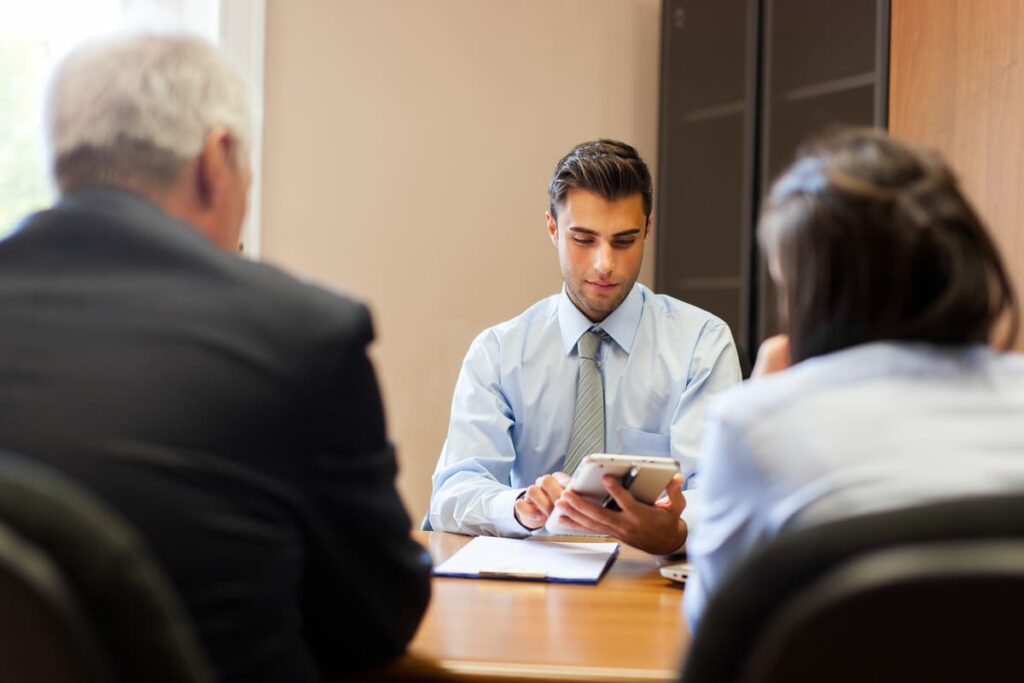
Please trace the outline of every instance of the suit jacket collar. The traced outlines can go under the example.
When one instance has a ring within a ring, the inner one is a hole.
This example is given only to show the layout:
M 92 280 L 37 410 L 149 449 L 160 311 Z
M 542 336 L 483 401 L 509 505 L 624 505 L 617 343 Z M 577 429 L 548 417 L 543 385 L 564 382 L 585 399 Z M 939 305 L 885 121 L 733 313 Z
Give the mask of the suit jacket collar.
M 57 210 L 83 211 L 107 216 L 112 222 L 132 230 L 163 233 L 174 238 L 202 244 L 207 247 L 217 247 L 193 226 L 169 215 L 157 204 L 145 196 L 122 188 L 111 186 L 97 186 L 79 189 L 62 195 L 53 208 Z

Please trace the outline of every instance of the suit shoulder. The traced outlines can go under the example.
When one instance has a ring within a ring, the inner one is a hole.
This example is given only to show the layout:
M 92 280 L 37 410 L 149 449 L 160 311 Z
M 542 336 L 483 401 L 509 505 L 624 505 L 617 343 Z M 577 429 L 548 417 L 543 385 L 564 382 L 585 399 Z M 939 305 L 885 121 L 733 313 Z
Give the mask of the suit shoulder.
M 272 310 L 281 317 L 282 323 L 292 326 L 297 330 L 320 329 L 323 333 L 338 334 L 363 340 L 366 344 L 373 338 L 372 319 L 366 304 L 341 289 L 334 289 L 311 280 L 305 280 L 288 273 L 272 265 L 239 259 L 238 270 L 251 296 L 260 300 L 257 304 Z

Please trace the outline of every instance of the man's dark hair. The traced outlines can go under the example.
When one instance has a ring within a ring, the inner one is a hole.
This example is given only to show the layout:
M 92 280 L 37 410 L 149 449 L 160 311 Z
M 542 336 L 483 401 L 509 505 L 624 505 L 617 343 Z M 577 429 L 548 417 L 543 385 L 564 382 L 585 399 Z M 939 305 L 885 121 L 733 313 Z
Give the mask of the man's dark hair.
M 938 154 L 889 138 L 882 132 L 869 129 L 844 129 L 813 142 L 800 151 L 794 164 L 775 182 L 765 203 L 759 227 L 759 240 L 770 262 L 780 270 L 783 314 L 794 362 L 869 341 L 908 340 L 944 345 L 962 345 L 989 341 L 997 321 L 1008 314 L 1006 347 L 1012 346 L 1020 324 L 1014 290 L 991 237 L 960 190 L 953 172 Z
M 634 147 L 622 142 L 608 139 L 580 143 L 558 162 L 549 184 L 549 208 L 551 215 L 557 219 L 557 212 L 571 189 L 583 189 L 595 192 L 607 201 L 619 200 L 639 193 L 642 198 L 645 216 L 649 218 L 652 207 L 652 184 L 649 169 Z

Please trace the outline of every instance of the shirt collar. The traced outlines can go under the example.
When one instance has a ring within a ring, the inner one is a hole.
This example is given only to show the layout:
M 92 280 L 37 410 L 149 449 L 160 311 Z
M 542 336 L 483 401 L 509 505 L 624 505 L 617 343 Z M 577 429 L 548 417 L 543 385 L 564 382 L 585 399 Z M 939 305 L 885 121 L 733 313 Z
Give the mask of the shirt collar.
M 643 287 L 635 283 L 630 292 L 623 301 L 605 320 L 598 324 L 626 353 L 630 353 L 639 325 L 644 303 Z M 563 348 L 566 354 L 570 354 L 582 334 L 596 325 L 582 314 L 569 297 L 563 284 L 558 306 L 558 319 L 563 341 Z

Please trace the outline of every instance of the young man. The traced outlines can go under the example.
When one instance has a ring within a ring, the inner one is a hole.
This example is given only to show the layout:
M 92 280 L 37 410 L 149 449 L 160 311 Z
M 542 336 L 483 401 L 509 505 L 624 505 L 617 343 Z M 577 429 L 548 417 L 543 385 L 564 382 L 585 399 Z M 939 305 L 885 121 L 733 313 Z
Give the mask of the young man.
M 429 597 L 429 561 L 409 534 L 409 521 L 394 485 L 395 461 L 386 434 L 378 386 L 365 350 L 373 335 L 367 308 L 237 255 L 249 179 L 249 112 L 245 84 L 224 55 L 197 37 L 146 34 L 119 36 L 76 49 L 60 65 L 50 86 L 46 118 L 51 167 L 61 195 L 54 207 L 29 217 L 0 247 L 0 448 L 49 464 L 97 494 L 141 532 L 178 590 L 221 682 L 315 681 L 334 671 L 348 672 L 384 662 L 402 652 L 422 617 Z
M 543 299 L 516 318 L 484 331 L 470 346 L 455 389 L 448 436 L 435 471 L 429 521 L 433 529 L 475 534 L 522 536 L 542 528 L 556 505 L 563 509 L 563 524 L 575 530 L 606 534 L 649 552 L 666 553 L 681 548 L 689 531 L 682 488 L 690 488 L 705 408 L 711 396 L 741 380 L 738 359 L 729 327 L 713 315 L 636 283 L 650 226 L 652 192 L 650 172 L 633 147 L 617 141 L 601 140 L 579 144 L 558 163 L 549 186 L 548 232 L 557 251 L 564 283 L 562 293 Z M 611 478 L 604 483 L 622 511 L 605 510 L 564 489 L 570 473 L 583 457 L 594 452 L 674 456 L 683 472 L 668 486 L 667 497 L 654 506 L 639 504 Z

